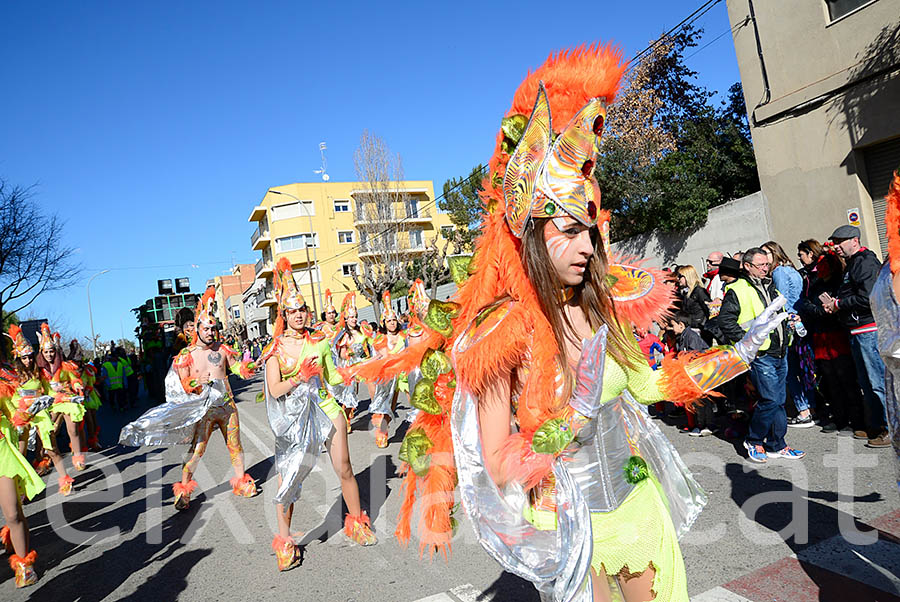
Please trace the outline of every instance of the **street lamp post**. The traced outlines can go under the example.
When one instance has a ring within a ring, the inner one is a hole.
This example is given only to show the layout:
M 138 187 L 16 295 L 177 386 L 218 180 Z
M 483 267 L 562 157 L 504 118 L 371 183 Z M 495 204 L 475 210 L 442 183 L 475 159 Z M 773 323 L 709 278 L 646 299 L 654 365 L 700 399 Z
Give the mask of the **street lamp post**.
M 90 295 L 90 285 L 94 278 L 109 272 L 109 269 L 105 269 L 89 277 L 87 284 L 87 296 L 91 331 L 92 337 L 92 349 L 93 359 L 96 359 L 96 348 L 97 344 L 92 317 L 92 311 Z
M 305 244 L 307 259 L 307 270 L 313 295 L 313 307 L 315 322 L 319 319 L 316 303 L 316 294 L 317 289 L 313 279 L 312 266 L 315 265 L 317 275 L 319 271 L 317 258 L 316 245 L 313 246 L 313 265 L 309 260 L 309 241 L 307 240 Z M 309 223 L 310 237 L 316 234 L 313 229 L 312 215 L 301 199 L 289 193 L 281 191 L 269 189 L 270 193 L 278 195 L 287 196 L 297 201 L 306 212 Z M 319 305 L 322 305 L 321 290 L 321 281 L 318 284 L 318 295 Z

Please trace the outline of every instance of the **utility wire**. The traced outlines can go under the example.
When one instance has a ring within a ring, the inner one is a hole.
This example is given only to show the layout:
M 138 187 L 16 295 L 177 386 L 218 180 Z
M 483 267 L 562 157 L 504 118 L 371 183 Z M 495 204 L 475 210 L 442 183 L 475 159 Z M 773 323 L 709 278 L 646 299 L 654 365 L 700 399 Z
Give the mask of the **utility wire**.
M 628 70 L 641 58 L 646 54 L 662 43 L 675 32 L 686 26 L 694 23 L 714 6 L 723 0 L 708 0 L 675 26 L 669 30 L 648 46 L 636 54 L 629 62 Z

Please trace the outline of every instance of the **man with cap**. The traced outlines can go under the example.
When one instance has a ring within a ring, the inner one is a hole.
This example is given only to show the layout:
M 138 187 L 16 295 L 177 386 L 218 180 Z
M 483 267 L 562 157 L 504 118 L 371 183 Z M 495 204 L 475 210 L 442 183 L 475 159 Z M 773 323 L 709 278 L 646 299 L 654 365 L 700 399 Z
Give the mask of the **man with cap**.
M 846 262 L 843 280 L 834 298 L 823 294 L 823 306 L 828 313 L 836 313 L 845 327 L 849 330 L 851 351 L 865 400 L 865 417 L 868 432 L 856 431 L 853 436 L 860 439 L 868 438 L 867 447 L 890 447 L 891 439 L 886 427 L 885 406 L 885 368 L 877 348 L 877 328 L 870 305 L 870 295 L 881 268 L 881 263 L 875 253 L 859 244 L 860 230 L 857 226 L 843 225 L 836 229 L 830 237 L 836 251 Z

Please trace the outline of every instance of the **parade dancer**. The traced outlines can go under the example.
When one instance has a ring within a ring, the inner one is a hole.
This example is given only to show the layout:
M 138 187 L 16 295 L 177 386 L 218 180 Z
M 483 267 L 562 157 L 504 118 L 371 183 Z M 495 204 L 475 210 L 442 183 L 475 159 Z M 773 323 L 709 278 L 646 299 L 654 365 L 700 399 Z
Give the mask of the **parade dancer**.
M 323 315 L 323 321 L 316 323 L 312 328 L 323 333 L 326 339 L 331 340 L 336 336 L 338 327 L 338 312 L 333 303 L 333 296 L 330 290 L 326 288 Z
M 369 410 L 375 434 L 375 440 L 377 448 L 386 448 L 388 444 L 388 427 L 396 405 L 397 397 L 400 391 L 410 392 L 406 373 L 400 373 L 396 377 L 376 385 Z M 382 310 L 380 321 L 383 332 L 376 336 L 373 346 L 379 358 L 384 358 L 399 353 L 405 349 L 407 341 L 405 332 L 400 328 L 398 316 L 391 304 L 390 291 L 384 291 L 382 298 Z
M 51 408 L 51 415 L 54 425 L 54 430 L 58 432 L 61 422 L 65 423 L 72 453 L 72 465 L 78 471 L 83 471 L 86 466 L 81 442 L 80 427 L 84 418 L 85 410 L 82 397 L 84 390 L 78 367 L 75 363 L 63 360 L 60 337 L 58 333 L 51 333 L 48 323 L 42 323 L 40 334 L 40 352 L 35 360 L 44 380 L 48 382 L 53 393 L 58 398 Z
M 81 376 L 82 384 L 84 388 L 84 407 L 85 411 L 83 425 L 87 441 L 86 445 L 89 451 L 100 451 L 98 437 L 100 428 L 96 418 L 96 412 L 102 404 L 100 397 L 96 388 L 98 373 L 96 367 L 84 359 L 84 352 L 79 343 L 73 339 L 70 343 L 70 350 L 67 359 L 76 365 Z
M 420 536 L 424 548 L 446 550 L 455 528 L 453 486 L 458 481 L 463 506 L 483 547 L 505 568 L 533 582 L 548 600 L 610 600 L 614 591 L 626 601 L 688 602 L 686 576 L 677 538 L 693 523 L 707 499 L 675 450 L 639 405 L 667 399 L 689 406 L 746 369 L 770 331 L 784 319 L 782 296 L 749 326 L 748 334 L 737 345 L 665 359 L 660 370 L 650 370 L 631 334 L 632 323 L 645 326 L 666 314 L 673 292 L 660 271 L 609 262 L 603 234 L 599 186 L 592 175 L 608 103 L 613 99 L 625 67 L 617 50 L 593 46 L 553 55 L 521 84 L 502 126 L 483 186 L 486 213 L 474 256 L 452 304 L 432 300 L 424 323 L 430 331 L 400 358 L 376 362 L 359 373 L 380 369 L 386 379 L 418 358 L 423 377 L 412 403 L 422 410 L 408 431 L 400 451 L 407 477 L 397 536 L 408 542 L 415 497 L 422 496 Z
M 409 307 L 410 323 L 406 329 L 408 346 L 412 347 L 420 343 L 426 331 L 423 322 L 427 314 L 429 304 L 431 300 L 427 294 L 422 279 L 416 279 L 411 286 L 407 297 Z M 408 382 L 408 393 L 412 406 L 412 398 L 415 394 L 415 389 L 422 376 L 420 368 L 417 366 L 407 374 Z M 412 423 L 421 410 L 413 406 L 407 415 L 406 421 Z
M 34 351 L 27 342 L 18 326 L 11 325 L 8 335 L 16 341 L 17 353 L 14 365 L 14 372 L 17 383 L 10 404 L 20 412 L 13 422 L 19 431 L 18 443 L 20 452 L 24 457 L 29 447 L 42 448 L 41 458 L 35 460 L 35 468 L 38 473 L 49 472 L 51 464 L 57 471 L 59 492 L 63 497 L 72 494 L 74 479 L 68 474 L 56 441 L 56 426 L 49 410 L 50 404 L 46 404 L 39 410 L 32 411 L 40 401 L 48 399 L 55 402 L 57 396 L 61 403 L 68 403 L 64 395 L 55 393 L 45 375 L 46 373 L 38 367 Z M 76 411 L 65 405 L 63 409 Z M 42 344 L 46 343 L 45 337 L 41 337 Z M 34 445 L 30 443 L 34 435 Z
M 224 437 L 235 476 L 230 481 L 233 495 L 250 498 L 257 493 L 255 482 L 244 470 L 244 459 L 240 436 L 238 412 L 227 377 L 227 371 L 246 379 L 252 376 L 255 365 L 251 362 L 240 364 L 238 352 L 217 341 L 217 326 L 213 311 L 215 289 L 211 286 L 203 295 L 195 312 L 196 330 L 191 344 L 176 357 L 166 378 L 167 403 L 150 410 L 135 421 L 125 426 L 120 435 L 120 444 L 133 446 L 150 445 L 166 445 L 190 443 L 190 456 L 183 466 L 181 481 L 173 485 L 175 509 L 182 510 L 188 509 L 191 494 L 198 484 L 191 478 L 197 465 L 205 452 L 210 437 L 215 430 L 220 431 Z
M 359 323 L 354 292 L 349 292 L 343 299 L 337 331 L 333 344 L 337 351 L 339 367 L 349 367 L 372 358 L 373 354 L 371 345 L 373 332 Z M 370 400 L 374 399 L 375 389 L 373 383 L 356 378 L 356 382 L 344 386 L 341 396 L 336 399 L 344 409 L 347 417 L 348 433 L 358 405 L 358 392 L 359 383 L 363 383 L 368 391 Z
M 310 312 L 294 281 L 290 262 L 282 256 L 276 267 L 275 284 L 279 312 L 272 341 L 263 352 L 260 360 L 265 362 L 265 391 L 268 417 L 276 439 L 276 465 L 278 472 L 279 488 L 275 497 L 278 532 L 272 542 L 279 571 L 288 570 L 300 562 L 300 552 L 289 531 L 294 503 L 299 499 L 302 483 L 313 467 L 324 446 L 329 453 L 335 472 L 340 479 L 343 498 L 348 510 L 344 526 L 345 534 L 360 545 L 366 546 L 376 544 L 376 538 L 370 527 L 369 518 L 361 509 L 358 485 L 350 461 L 346 422 L 340 407 L 324 386 L 323 382 L 337 383 L 343 381 L 333 362 L 330 344 L 321 332 L 306 328 L 310 321 Z
M 34 564 L 37 556 L 36 550 L 31 549 L 28 525 L 22 506 L 22 497 L 32 499 L 45 488 L 44 483 L 18 449 L 18 426 L 24 426 L 31 417 L 26 411 L 33 409 L 30 404 L 21 408 L 17 402 L 16 390 L 20 385 L 18 372 L 0 368 L 0 506 L 6 525 L 0 529 L 0 540 L 9 555 L 9 564 L 15 575 L 15 587 L 20 588 L 34 584 L 37 580 Z M 33 372 L 32 349 L 17 325 L 10 325 L 8 336 L 13 340 L 13 358 L 22 373 Z M 21 358 L 30 358 L 26 361 L 31 368 L 26 368 Z
M 897 478 L 898 488 L 900 488 L 900 400 L 900 339 L 900 267 L 900 170 L 894 176 L 886 200 L 886 229 L 889 243 L 888 248 L 888 256 L 873 287 L 870 297 L 871 306 L 878 328 L 878 349 L 885 366 L 885 401 L 886 419 L 896 460 Z

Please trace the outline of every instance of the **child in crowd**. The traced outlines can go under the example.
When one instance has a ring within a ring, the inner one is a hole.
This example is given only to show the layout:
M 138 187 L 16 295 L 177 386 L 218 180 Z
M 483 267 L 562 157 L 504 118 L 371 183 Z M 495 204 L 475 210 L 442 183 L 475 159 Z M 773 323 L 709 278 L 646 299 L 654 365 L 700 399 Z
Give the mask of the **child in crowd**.
M 669 328 L 675 336 L 675 351 L 678 353 L 692 351 L 703 351 L 710 348 L 697 332 L 690 327 L 691 317 L 687 313 L 679 311 L 675 313 L 669 321 Z M 705 436 L 713 434 L 715 425 L 714 404 L 711 399 L 707 399 L 696 407 L 696 414 L 688 411 L 688 431 L 691 436 Z
M 653 370 L 657 370 L 661 363 L 661 357 L 665 355 L 665 350 L 662 343 L 658 337 L 646 329 L 634 326 L 634 335 L 642 352 Z

